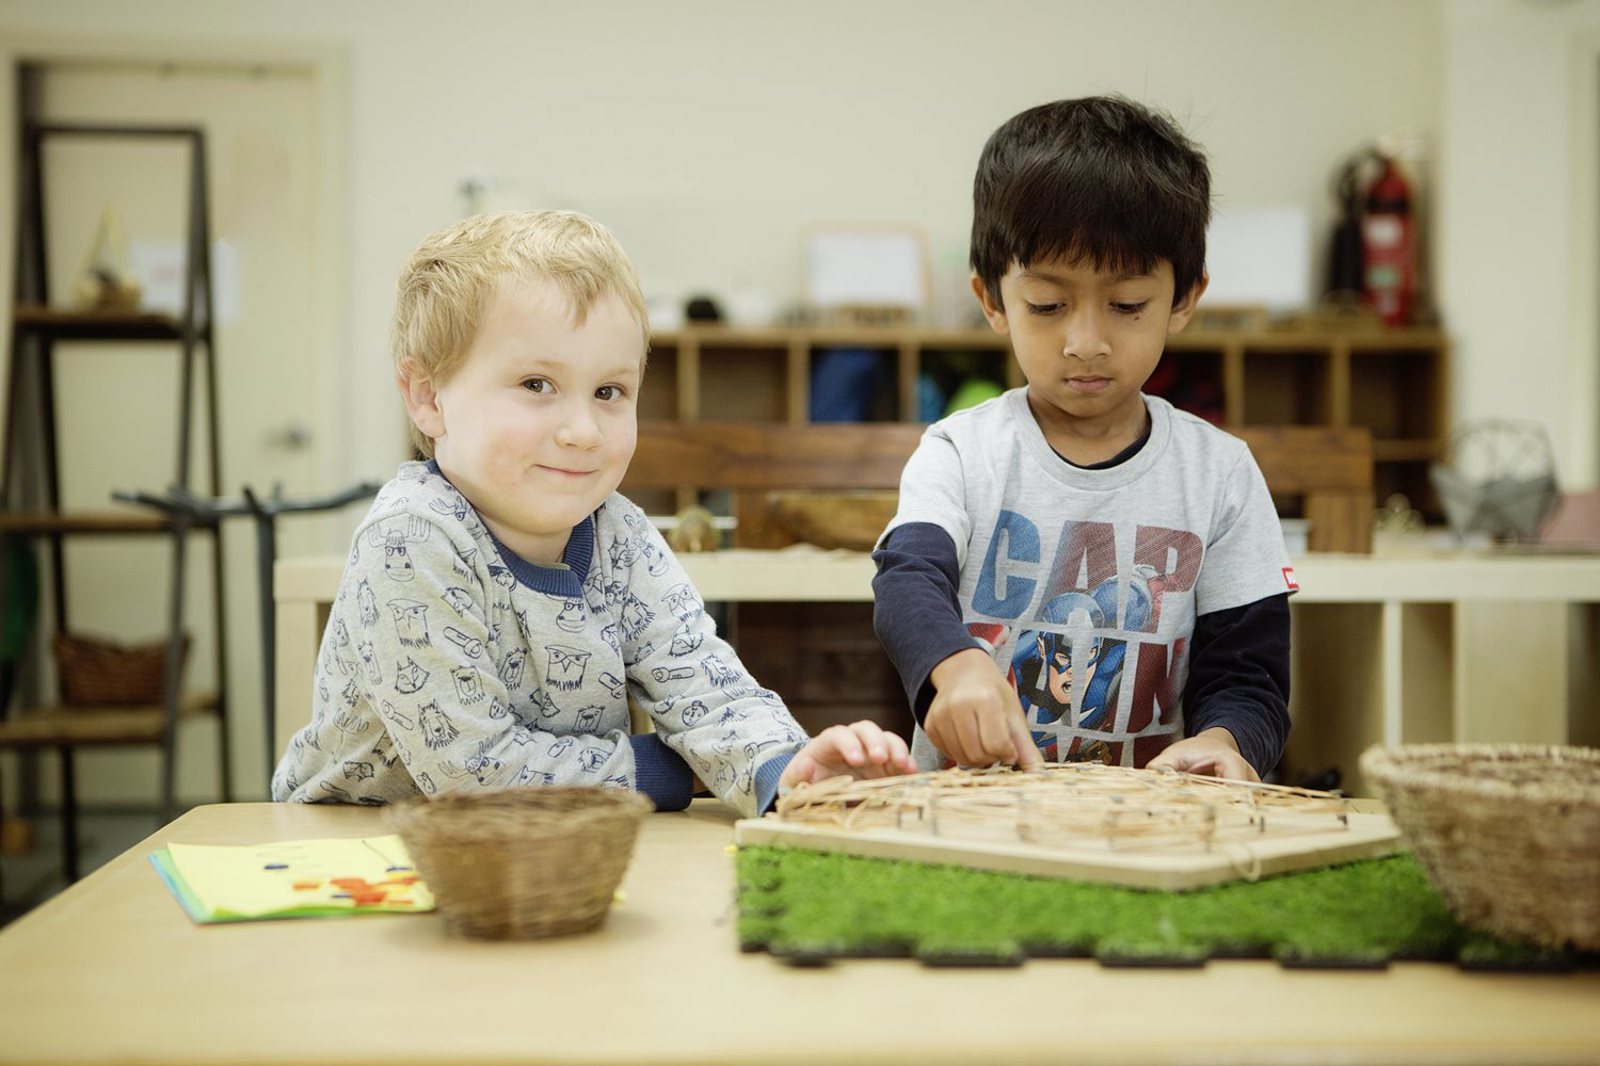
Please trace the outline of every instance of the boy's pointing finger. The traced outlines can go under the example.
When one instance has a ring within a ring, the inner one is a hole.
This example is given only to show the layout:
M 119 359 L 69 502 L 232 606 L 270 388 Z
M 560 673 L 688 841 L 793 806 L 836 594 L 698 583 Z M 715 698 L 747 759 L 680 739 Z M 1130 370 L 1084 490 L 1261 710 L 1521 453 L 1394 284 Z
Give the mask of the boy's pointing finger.
M 1012 739 L 1018 753 L 1016 761 L 1022 770 L 1034 770 L 1042 767 L 1043 759 L 1028 729 L 1020 717 L 1011 717 L 1010 722 Z

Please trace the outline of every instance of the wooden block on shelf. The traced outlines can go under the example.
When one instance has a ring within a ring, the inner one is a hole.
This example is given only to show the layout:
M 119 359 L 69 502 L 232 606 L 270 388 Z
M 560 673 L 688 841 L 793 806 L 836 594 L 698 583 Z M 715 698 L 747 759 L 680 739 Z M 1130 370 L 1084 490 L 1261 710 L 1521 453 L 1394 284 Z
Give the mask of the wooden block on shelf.
M 1305 516 L 1309 523 L 1308 548 L 1313 551 L 1369 554 L 1372 550 L 1374 509 L 1370 491 L 1338 491 L 1306 492 Z
M 1373 467 L 1371 434 L 1360 427 L 1273 426 L 1240 428 L 1233 431 L 1247 442 L 1272 492 L 1304 496 L 1306 516 L 1310 522 L 1309 547 L 1313 550 L 1370 553 L 1372 541 Z

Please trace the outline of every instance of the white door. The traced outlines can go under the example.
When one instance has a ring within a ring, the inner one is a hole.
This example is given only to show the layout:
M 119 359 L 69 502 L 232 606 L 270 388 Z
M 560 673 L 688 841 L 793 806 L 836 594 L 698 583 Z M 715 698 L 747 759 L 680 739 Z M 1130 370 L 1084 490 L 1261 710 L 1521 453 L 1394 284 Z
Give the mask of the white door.
M 280 483 L 289 495 L 321 494 L 338 486 L 327 484 L 338 375 L 332 363 L 336 325 L 319 290 L 335 260 L 325 198 L 321 93 L 313 67 L 92 62 L 51 63 L 42 80 L 42 111 L 47 122 L 199 125 L 206 132 L 210 186 L 223 496 L 237 497 L 242 484 L 264 494 Z M 148 301 L 175 299 L 185 233 L 189 172 L 183 143 L 73 138 L 50 138 L 43 157 L 51 302 L 66 302 L 107 209 L 117 222 Z M 111 489 L 163 490 L 172 480 L 177 446 L 178 362 L 176 344 L 58 345 L 58 400 L 63 508 L 105 509 Z M 78 538 L 70 543 L 66 569 L 70 627 L 130 641 L 160 639 L 165 625 L 169 546 L 160 540 Z M 254 524 L 241 517 L 224 526 L 231 745 L 236 797 L 260 798 L 266 789 L 261 690 L 261 637 Z M 143 802 L 155 796 L 155 757 L 151 752 L 85 753 L 78 785 L 84 801 Z M 193 640 L 186 677 L 188 687 L 215 688 L 210 558 L 204 537 L 191 541 L 186 618 Z M 216 796 L 216 738 L 209 718 L 185 728 L 179 750 L 179 797 L 203 800 Z M 325 518 L 285 517 L 278 524 L 279 555 L 323 551 Z M 211 482 L 202 422 L 196 423 L 190 488 L 205 495 Z

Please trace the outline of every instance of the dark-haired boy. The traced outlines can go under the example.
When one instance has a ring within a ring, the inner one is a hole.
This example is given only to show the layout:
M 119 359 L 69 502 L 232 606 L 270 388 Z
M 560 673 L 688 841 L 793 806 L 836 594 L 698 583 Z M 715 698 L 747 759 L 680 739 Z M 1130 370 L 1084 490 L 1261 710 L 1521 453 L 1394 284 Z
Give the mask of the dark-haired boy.
M 1169 118 L 1121 97 L 1096 97 L 1051 103 L 1022 112 L 996 130 L 982 152 L 974 185 L 973 288 L 993 329 L 1009 338 L 1028 385 L 931 425 L 903 473 L 899 510 L 875 552 L 875 627 L 903 679 L 918 723 L 911 752 L 922 768 L 1091 758 L 1254 780 L 1277 764 L 1288 731 L 1289 594 L 1295 587 L 1277 517 L 1263 477 L 1243 442 L 1141 391 L 1171 334 L 1185 328 L 1205 287 L 1205 234 L 1210 212 L 1210 178 L 1204 155 Z

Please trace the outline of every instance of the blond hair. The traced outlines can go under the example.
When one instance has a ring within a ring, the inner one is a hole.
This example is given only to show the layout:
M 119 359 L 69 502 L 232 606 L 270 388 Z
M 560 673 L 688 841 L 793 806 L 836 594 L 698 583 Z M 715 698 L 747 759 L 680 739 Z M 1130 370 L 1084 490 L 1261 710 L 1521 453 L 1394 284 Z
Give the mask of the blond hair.
M 460 367 L 478 332 L 488 303 L 497 286 L 507 279 L 544 280 L 554 284 L 570 303 L 577 324 L 582 324 L 589 309 L 606 294 L 618 295 L 637 319 L 648 346 L 648 317 L 636 271 L 620 244 L 606 227 L 579 212 L 545 210 L 504 212 L 470 216 L 426 238 L 408 260 L 399 277 L 392 346 L 394 365 L 426 376 L 435 385 L 442 384 Z M 433 455 L 432 441 L 412 425 L 412 439 L 423 455 Z

